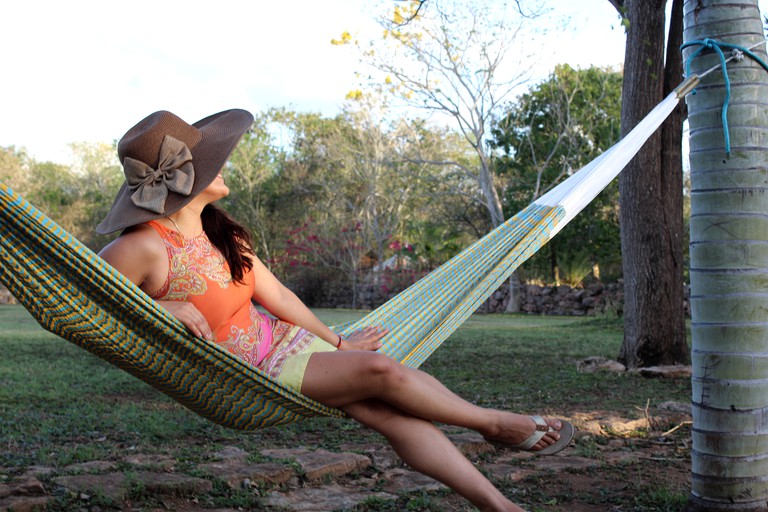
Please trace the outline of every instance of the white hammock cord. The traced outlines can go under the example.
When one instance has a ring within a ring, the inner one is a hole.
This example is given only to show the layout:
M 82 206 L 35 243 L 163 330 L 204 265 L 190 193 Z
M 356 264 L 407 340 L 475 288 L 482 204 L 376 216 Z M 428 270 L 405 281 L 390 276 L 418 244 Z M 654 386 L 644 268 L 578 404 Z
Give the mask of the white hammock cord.
M 698 82 L 698 76 L 692 76 L 671 93 L 648 114 L 642 121 L 617 143 L 559 185 L 537 200 L 535 204 L 554 207 L 559 206 L 565 210 L 565 215 L 552 230 L 550 239 L 581 211 L 614 179 L 636 154 L 647 140 L 658 128 L 677 106 L 679 102 Z

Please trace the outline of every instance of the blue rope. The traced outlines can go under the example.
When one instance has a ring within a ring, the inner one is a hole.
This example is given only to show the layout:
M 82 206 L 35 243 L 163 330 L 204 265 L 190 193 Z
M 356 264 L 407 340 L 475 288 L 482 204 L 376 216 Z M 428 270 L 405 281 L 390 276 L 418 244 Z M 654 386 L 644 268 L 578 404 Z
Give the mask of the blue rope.
M 696 45 L 701 46 L 695 52 L 688 57 L 685 64 L 685 76 L 690 76 L 690 65 L 692 60 L 707 49 L 712 49 L 718 54 L 724 79 L 725 91 L 725 97 L 721 114 L 724 133 L 726 155 L 730 155 L 730 138 L 727 117 L 727 112 L 731 96 L 730 81 L 727 70 L 727 63 L 726 58 L 723 52 L 723 48 L 727 49 L 734 53 L 739 52 L 747 55 L 757 62 L 768 72 L 768 65 L 759 57 L 750 50 L 741 46 L 707 38 L 706 39 L 687 42 L 680 47 L 681 51 L 688 47 Z M 696 94 L 694 89 L 691 94 Z

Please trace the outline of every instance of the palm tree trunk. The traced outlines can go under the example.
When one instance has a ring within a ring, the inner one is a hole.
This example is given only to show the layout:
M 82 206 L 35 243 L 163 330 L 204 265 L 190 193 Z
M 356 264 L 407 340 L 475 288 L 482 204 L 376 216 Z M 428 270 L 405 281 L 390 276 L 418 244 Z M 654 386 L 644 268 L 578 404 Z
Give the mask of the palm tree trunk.
M 728 120 L 731 143 L 731 157 L 726 156 L 721 114 L 726 92 L 723 74 L 717 71 L 704 78 L 695 95 L 688 95 L 692 194 L 690 264 L 692 323 L 692 402 L 693 408 L 692 491 L 689 501 L 689 511 L 764 511 L 768 509 L 768 286 L 768 148 L 768 73 L 749 58 L 728 64 L 731 97 Z M 687 42 L 708 38 L 748 47 L 764 40 L 757 0 L 685 0 L 685 38 Z M 720 61 L 709 52 L 692 61 L 692 73 L 701 72 Z M 685 59 L 698 48 L 691 46 L 684 51 Z M 765 58 L 764 43 L 754 52 Z

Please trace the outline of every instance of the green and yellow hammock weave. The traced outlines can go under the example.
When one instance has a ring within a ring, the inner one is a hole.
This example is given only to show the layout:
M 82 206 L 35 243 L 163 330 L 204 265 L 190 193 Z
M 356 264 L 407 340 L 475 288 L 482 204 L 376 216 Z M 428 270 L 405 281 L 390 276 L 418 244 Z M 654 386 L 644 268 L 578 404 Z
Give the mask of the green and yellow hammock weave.
M 316 415 L 343 416 L 341 411 L 327 407 L 278 384 L 263 373 L 210 342 L 192 336 L 183 325 L 89 249 L 0 182 L 0 280 L 44 328 L 89 351 L 141 379 L 203 417 L 230 428 L 250 430 L 284 424 Z M 620 171 L 678 103 L 679 94 L 673 93 L 622 141 L 546 195 L 390 301 L 357 322 L 338 328 L 343 335 L 366 325 L 383 325 L 390 329 L 381 351 L 408 366 L 417 367 L 524 261 L 552 237 L 605 187 Z

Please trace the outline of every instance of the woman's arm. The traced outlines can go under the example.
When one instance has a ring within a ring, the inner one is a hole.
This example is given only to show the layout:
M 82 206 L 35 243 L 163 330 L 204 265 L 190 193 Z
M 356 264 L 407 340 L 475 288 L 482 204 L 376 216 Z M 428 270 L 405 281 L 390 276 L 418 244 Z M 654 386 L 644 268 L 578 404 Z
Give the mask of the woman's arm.
M 252 298 L 277 318 L 301 327 L 311 332 L 334 346 L 338 346 L 340 337 L 327 326 L 290 290 L 281 283 L 257 257 L 252 257 L 255 282 L 255 290 Z M 381 347 L 381 339 L 388 331 L 379 327 L 370 327 L 356 332 L 341 341 L 340 349 L 375 350 Z

